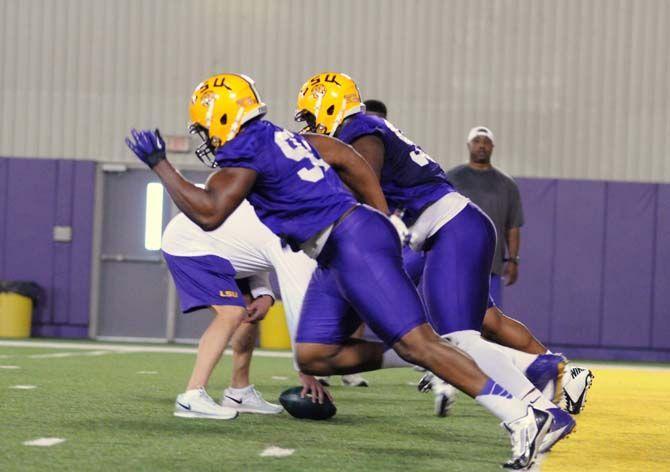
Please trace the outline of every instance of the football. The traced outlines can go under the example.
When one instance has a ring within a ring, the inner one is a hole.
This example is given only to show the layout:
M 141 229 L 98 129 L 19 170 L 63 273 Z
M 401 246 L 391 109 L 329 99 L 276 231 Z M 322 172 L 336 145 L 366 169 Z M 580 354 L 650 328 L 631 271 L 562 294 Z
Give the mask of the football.
M 285 390 L 279 397 L 279 401 L 288 413 L 294 417 L 302 419 L 323 420 L 330 418 L 335 415 L 337 410 L 335 406 L 328 397 L 324 397 L 324 403 L 313 402 L 311 395 L 307 394 L 303 399 L 300 395 L 302 389 L 301 385 Z

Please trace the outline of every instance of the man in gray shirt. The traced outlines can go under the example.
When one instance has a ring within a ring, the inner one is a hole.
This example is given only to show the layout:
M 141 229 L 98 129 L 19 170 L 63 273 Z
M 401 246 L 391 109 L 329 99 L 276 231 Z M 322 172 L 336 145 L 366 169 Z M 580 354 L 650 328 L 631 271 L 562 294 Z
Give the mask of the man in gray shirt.
M 470 130 L 467 142 L 470 156 L 468 164 L 460 165 L 448 171 L 447 177 L 459 192 L 467 197 L 482 209 L 493 221 L 497 234 L 497 240 L 492 268 L 491 283 L 491 296 L 499 307 L 502 303 L 501 277 L 504 278 L 506 287 L 513 284 L 517 281 L 519 264 L 520 228 L 524 222 L 520 195 L 517 185 L 512 178 L 491 165 L 491 158 L 495 141 L 493 133 L 487 127 L 479 126 Z

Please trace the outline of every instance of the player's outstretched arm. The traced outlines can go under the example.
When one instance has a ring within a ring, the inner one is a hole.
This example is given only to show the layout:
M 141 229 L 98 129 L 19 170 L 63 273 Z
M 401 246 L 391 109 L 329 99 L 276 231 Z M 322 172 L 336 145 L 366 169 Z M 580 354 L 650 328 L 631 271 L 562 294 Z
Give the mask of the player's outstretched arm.
M 217 171 L 210 176 L 204 189 L 198 187 L 183 177 L 166 159 L 153 169 L 160 178 L 178 208 L 205 231 L 212 231 L 219 227 L 238 206 L 249 193 L 254 184 L 256 177 L 256 172 L 246 168 L 225 168 Z
M 158 130 L 145 130 L 139 131 L 132 129 L 131 134 L 133 139 L 126 138 L 126 144 L 140 160 L 146 164 L 158 175 L 174 202 L 183 213 L 204 230 L 210 231 L 219 227 L 249 193 L 255 182 L 257 172 L 244 168 L 224 168 L 211 175 L 204 190 L 184 178 L 167 160 L 165 153 L 165 144 Z
M 354 193 L 358 199 L 381 211 L 385 214 L 389 213 L 388 205 L 382 191 L 378 178 L 372 168 L 364 158 L 350 146 L 336 139 L 322 135 L 307 133 L 303 135 L 317 150 L 321 156 L 338 174 L 342 180 Z

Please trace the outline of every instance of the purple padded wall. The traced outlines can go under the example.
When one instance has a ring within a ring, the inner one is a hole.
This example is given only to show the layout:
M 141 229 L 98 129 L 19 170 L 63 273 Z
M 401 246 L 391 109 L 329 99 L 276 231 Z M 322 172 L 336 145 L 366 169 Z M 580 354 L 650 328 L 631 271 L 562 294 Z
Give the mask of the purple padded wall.
M 6 207 L 7 223 L 5 246 L 5 259 L 3 279 L 33 281 L 45 288 L 45 303 L 38 305 L 34 314 L 33 323 L 50 323 L 53 315 L 54 293 L 52 282 L 54 258 L 52 238 L 56 189 L 57 161 L 47 160 L 10 159 L 8 170 L 8 198 Z
M 505 310 L 527 324 L 540 339 L 554 349 L 563 351 L 570 356 L 582 356 L 599 359 L 619 359 L 651 361 L 670 361 L 670 236 L 670 185 L 538 179 L 518 179 L 526 216 L 526 224 L 522 230 L 520 278 L 516 285 L 505 290 L 504 301 Z M 552 208 L 549 202 L 553 197 L 556 205 Z
M 523 228 L 521 240 L 522 254 L 522 261 L 519 278 L 516 284 L 505 289 L 502 304 L 505 312 L 523 322 L 541 339 L 549 339 L 552 301 L 552 271 L 547 269 L 553 266 L 554 260 L 553 248 L 555 243 L 555 224 L 556 182 L 551 180 L 529 179 L 517 179 L 522 196 L 526 224 Z
M 505 290 L 504 310 L 526 323 L 541 340 L 571 356 L 605 359 L 670 360 L 670 192 L 670 185 L 617 183 L 544 179 L 518 179 L 527 220 L 522 235 L 520 278 L 516 285 Z M 88 324 L 95 180 L 95 162 L 59 160 L 0 159 L 0 279 L 35 280 L 47 290 L 46 302 L 37 310 L 33 324 L 33 335 L 65 337 L 86 337 Z M 55 243 L 52 239 L 54 225 L 72 225 L 73 239 L 70 243 Z
M 5 262 L 6 258 L 5 253 L 5 243 L 8 224 L 6 210 L 8 195 L 8 160 L 4 159 L 0 159 L 0 277 L 4 272 Z
M 69 337 L 87 337 L 88 326 L 95 173 L 95 163 L 82 161 L 31 159 L 17 159 L 0 159 L 0 182 L 6 182 L 0 190 L 0 279 L 35 281 L 45 289 L 46 296 L 44 302 L 37 306 L 33 319 L 33 335 Z M 55 225 L 72 226 L 73 240 L 68 243 L 53 242 L 53 229 Z
M 656 252 L 654 259 L 654 274 L 652 318 L 652 347 L 670 349 L 670 185 L 658 185 L 656 222 L 657 223 L 655 239 Z
M 603 303 L 601 344 L 606 346 L 639 347 L 651 347 L 651 308 L 656 209 L 656 185 L 624 183 L 608 183 L 606 217 L 605 261 Z
M 548 340 L 552 343 L 565 343 L 595 345 L 599 342 L 603 261 L 603 241 L 605 221 L 603 210 L 605 203 L 605 182 L 558 181 L 556 220 L 556 240 L 553 276 L 554 295 L 552 309 L 553 316 L 551 321 L 552 335 Z
M 93 225 L 95 201 L 94 200 L 95 192 L 96 164 L 92 162 L 77 162 L 74 172 L 72 215 L 73 239 L 71 246 L 70 300 L 77 300 L 76 304 L 71 303 L 69 312 L 70 316 L 69 321 L 74 324 L 88 326 L 90 310 L 90 290 L 92 263 Z

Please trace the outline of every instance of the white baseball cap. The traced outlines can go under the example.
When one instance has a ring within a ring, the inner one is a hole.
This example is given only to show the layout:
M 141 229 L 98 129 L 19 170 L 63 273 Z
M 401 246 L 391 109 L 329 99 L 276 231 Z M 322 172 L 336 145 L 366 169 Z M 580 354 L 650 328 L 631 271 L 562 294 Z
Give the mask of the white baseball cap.
M 473 127 L 468 133 L 467 142 L 471 142 L 475 137 L 480 136 L 484 136 L 490 139 L 493 144 L 495 143 L 495 139 L 493 133 L 487 128 L 482 126 Z

